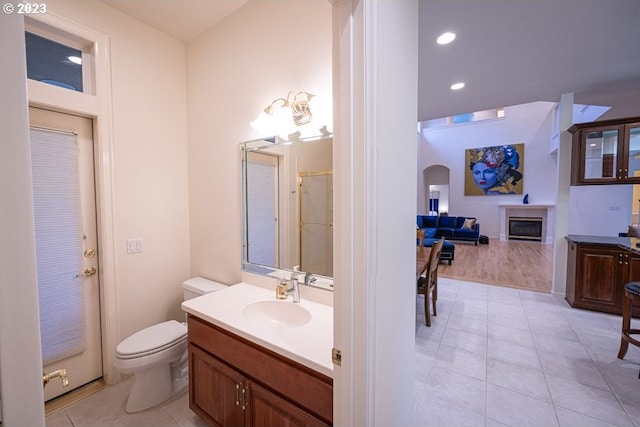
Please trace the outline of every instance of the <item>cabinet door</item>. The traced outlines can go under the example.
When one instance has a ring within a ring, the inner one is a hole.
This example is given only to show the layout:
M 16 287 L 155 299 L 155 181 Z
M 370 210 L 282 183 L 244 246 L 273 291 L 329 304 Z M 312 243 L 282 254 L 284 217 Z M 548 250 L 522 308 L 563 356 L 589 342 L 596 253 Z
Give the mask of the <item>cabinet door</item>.
M 566 289 L 565 298 L 569 304 L 573 307 L 575 306 L 576 296 L 577 279 L 578 255 L 578 245 L 570 240 L 568 243 L 567 270 Z
M 249 385 L 249 403 L 246 408 L 248 420 L 247 426 L 266 427 L 325 427 L 330 425 L 320 420 L 272 392 L 251 381 Z
M 624 154 L 624 158 L 621 159 L 623 163 L 624 167 L 622 171 L 626 183 L 627 182 L 640 183 L 640 123 L 633 124 L 625 125 L 624 139 L 625 145 Z
M 580 181 L 583 183 L 597 183 L 616 182 L 623 178 L 623 167 L 620 159 L 619 159 L 622 146 L 622 128 L 619 126 L 603 126 L 583 129 L 579 134 L 580 136 Z
M 583 245 L 579 247 L 576 283 L 575 307 L 584 308 L 614 313 L 620 313 L 620 295 L 621 289 L 620 284 L 623 279 L 621 273 L 624 265 L 623 254 L 620 250 L 611 247 L 594 245 Z
M 631 253 L 625 253 L 624 258 L 625 264 L 627 267 L 623 281 L 623 285 L 628 282 L 633 281 L 640 281 L 640 255 Z
M 626 256 L 626 262 L 627 266 L 625 276 L 620 285 L 621 286 L 620 293 L 620 298 L 624 298 L 624 290 L 623 288 L 625 284 L 631 281 L 640 281 L 640 255 L 633 253 L 627 253 Z M 632 313 L 633 317 L 640 318 L 640 305 L 634 304 Z
M 243 379 L 242 375 L 194 345 L 189 343 L 189 366 L 190 408 L 201 417 L 206 420 L 209 425 L 219 427 L 236 427 L 243 426 L 245 421 L 243 409 L 240 400 L 240 394 L 243 388 Z

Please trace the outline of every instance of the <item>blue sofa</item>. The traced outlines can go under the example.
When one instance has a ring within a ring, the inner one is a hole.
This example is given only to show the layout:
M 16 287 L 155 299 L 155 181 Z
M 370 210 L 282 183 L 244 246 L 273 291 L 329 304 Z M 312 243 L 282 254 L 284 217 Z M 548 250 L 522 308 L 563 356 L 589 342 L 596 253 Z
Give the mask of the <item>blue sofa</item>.
M 479 240 L 480 232 L 479 224 L 475 217 L 422 215 L 417 215 L 417 227 L 425 230 L 425 238 L 439 238 L 444 236 L 446 240 L 470 241 L 477 245 Z M 476 220 L 472 228 L 462 227 L 467 219 L 472 220 Z

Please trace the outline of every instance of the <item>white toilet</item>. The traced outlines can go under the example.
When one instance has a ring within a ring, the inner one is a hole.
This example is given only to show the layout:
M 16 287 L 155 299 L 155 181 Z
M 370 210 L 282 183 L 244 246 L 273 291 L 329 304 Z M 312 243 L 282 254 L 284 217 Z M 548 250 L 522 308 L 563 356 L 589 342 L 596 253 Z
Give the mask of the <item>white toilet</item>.
M 166 400 L 182 390 L 188 383 L 187 330 L 186 324 L 170 320 L 146 328 L 128 337 L 117 346 L 115 355 L 114 366 L 124 374 L 134 374 L 133 384 L 127 402 L 126 409 L 127 413 L 134 413 L 154 406 Z M 200 277 L 196 277 L 183 282 L 183 296 L 186 300 L 223 289 L 228 286 Z

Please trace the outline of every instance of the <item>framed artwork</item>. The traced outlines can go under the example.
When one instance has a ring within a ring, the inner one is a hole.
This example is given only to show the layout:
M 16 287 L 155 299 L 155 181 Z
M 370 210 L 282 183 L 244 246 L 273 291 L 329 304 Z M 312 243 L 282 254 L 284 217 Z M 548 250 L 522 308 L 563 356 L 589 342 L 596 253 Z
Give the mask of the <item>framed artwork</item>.
M 474 148 L 465 150 L 465 195 L 489 195 L 512 194 L 523 194 L 524 174 L 523 168 L 524 162 L 524 143 L 508 145 Z

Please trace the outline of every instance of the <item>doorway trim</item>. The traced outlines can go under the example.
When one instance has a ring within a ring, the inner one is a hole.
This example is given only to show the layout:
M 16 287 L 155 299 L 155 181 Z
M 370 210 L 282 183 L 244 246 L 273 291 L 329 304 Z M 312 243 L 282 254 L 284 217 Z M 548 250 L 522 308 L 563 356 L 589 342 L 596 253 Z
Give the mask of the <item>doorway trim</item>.
M 111 69 L 109 39 L 107 35 L 80 25 L 50 13 L 25 17 L 25 29 L 31 25 L 46 26 L 54 30 L 86 41 L 89 45 L 94 67 L 95 95 L 73 91 L 27 79 L 28 105 L 91 118 L 94 125 L 94 144 L 97 227 L 99 250 L 101 308 L 103 376 L 106 384 L 113 384 L 119 381 L 121 376 L 113 366 L 110 355 L 114 353 L 119 340 L 119 317 L 117 309 L 115 224 L 113 146 L 112 124 Z

